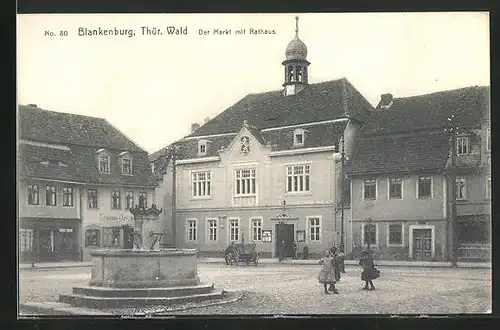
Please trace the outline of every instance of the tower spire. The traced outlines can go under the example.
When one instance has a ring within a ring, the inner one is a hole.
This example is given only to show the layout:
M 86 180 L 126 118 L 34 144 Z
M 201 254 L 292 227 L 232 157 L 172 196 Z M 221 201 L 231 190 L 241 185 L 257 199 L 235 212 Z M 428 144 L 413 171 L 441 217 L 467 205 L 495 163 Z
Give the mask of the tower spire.
M 296 36 L 297 40 L 299 38 L 298 34 L 299 30 L 298 22 L 299 18 L 298 16 L 295 17 L 296 21 L 296 28 L 295 33 L 296 31 Z

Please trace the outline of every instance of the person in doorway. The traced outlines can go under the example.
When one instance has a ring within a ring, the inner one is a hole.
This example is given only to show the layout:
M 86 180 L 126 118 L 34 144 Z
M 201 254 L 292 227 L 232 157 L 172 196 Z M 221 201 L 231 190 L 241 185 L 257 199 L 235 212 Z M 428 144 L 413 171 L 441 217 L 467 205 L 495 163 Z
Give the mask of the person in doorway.
M 296 242 L 294 240 L 293 245 L 293 259 L 296 260 L 297 258 L 298 246 Z
M 370 250 L 364 250 L 361 255 L 359 264 L 363 267 L 363 271 L 361 275 L 361 280 L 365 282 L 365 286 L 364 286 L 363 290 L 376 290 L 372 281 L 380 276 L 380 272 L 375 268 L 373 260 L 373 252 Z
M 286 255 L 285 242 L 283 239 L 280 244 L 280 259 L 279 261 L 287 260 L 286 259 Z
M 324 290 L 325 294 L 330 294 L 331 290 L 335 294 L 339 294 L 339 291 L 335 287 L 335 282 L 334 261 L 334 257 L 330 255 L 330 251 L 326 250 L 324 257 L 320 259 L 319 264 L 322 264 L 322 268 L 318 275 L 318 282 L 324 285 Z M 330 285 L 330 290 L 327 286 Z

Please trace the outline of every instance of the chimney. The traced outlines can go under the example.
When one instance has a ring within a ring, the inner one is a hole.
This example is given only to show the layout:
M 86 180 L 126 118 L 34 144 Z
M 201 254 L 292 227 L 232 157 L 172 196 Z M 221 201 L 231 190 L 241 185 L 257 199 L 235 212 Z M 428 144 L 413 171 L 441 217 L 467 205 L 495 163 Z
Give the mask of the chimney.
M 37 108 L 37 105 L 35 104 L 29 104 L 26 106 L 30 107 Z
M 200 126 L 198 123 L 192 123 L 191 126 L 191 132 L 190 132 L 191 134 L 195 132 Z
M 385 108 L 383 109 L 389 108 L 392 104 L 393 99 L 393 95 L 389 93 L 386 93 L 381 95 L 381 99 L 377 108 Z
M 204 119 L 204 124 L 205 124 L 211 120 L 209 119 L 211 118 L 207 117 Z

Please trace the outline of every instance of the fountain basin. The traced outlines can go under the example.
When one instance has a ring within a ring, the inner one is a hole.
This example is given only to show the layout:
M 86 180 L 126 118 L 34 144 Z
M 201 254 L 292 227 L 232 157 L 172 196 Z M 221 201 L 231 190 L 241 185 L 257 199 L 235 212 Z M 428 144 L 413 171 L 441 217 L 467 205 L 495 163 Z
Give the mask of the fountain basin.
M 197 249 L 170 249 L 147 251 L 149 250 L 114 250 L 96 250 L 91 252 L 92 264 L 91 279 L 89 283 L 90 286 L 117 288 L 151 288 L 160 287 L 193 286 L 199 285 L 200 281 L 197 272 Z

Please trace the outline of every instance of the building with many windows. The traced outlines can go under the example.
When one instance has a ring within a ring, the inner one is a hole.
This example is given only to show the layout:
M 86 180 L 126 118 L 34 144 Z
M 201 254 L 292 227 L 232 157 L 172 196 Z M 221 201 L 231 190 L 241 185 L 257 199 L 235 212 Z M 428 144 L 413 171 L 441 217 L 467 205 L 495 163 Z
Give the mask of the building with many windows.
M 341 234 L 344 233 L 345 251 L 350 258 L 366 246 L 377 250 L 377 259 L 440 260 L 450 257 L 453 227 L 458 235 L 460 257 L 485 259 L 489 257 L 491 216 L 490 205 L 491 189 L 489 107 L 489 87 L 470 87 L 418 96 L 395 98 L 390 94 L 383 94 L 377 107 L 373 108 L 345 78 L 319 83 L 309 83 L 309 65 L 306 45 L 298 38 L 298 30 L 285 52 L 283 89 L 274 91 L 248 95 L 202 126 L 194 124 L 190 135 L 150 155 L 150 162 L 160 185 L 156 193 L 157 203 L 168 210 L 163 216 L 169 244 L 181 247 L 197 248 L 204 254 L 219 254 L 232 242 L 255 242 L 262 255 L 277 256 L 283 247 L 290 256 L 293 241 L 298 244 L 300 252 L 306 246 L 311 253 L 321 253 L 332 245 L 341 246 Z M 453 217 L 450 210 L 455 200 L 451 198 L 450 183 L 452 126 L 456 135 L 456 202 L 457 216 Z M 345 157 L 339 163 L 339 154 L 343 149 Z
M 89 250 L 102 247 L 125 247 L 131 244 L 130 237 L 133 215 L 127 210 L 135 205 L 150 206 L 154 198 L 154 190 L 156 183 L 151 173 L 147 153 L 111 125 L 104 119 L 43 110 L 34 105 L 19 106 L 18 119 L 19 126 L 18 155 L 18 182 L 19 248 L 21 261 L 52 261 L 89 259 Z
M 172 157 L 175 158 L 175 208 L 173 212 L 174 223 L 165 222 L 170 239 L 175 239 L 175 246 L 199 249 L 204 254 L 219 254 L 232 242 L 255 242 L 262 255 L 275 256 L 283 249 L 291 257 L 293 242 L 297 242 L 301 251 L 306 245 L 311 253 L 319 253 L 339 242 L 340 229 L 338 217 L 339 185 L 339 163 L 334 161 L 334 153 L 338 152 L 340 138 L 345 135 L 345 154 L 350 155 L 358 131 L 373 109 L 369 102 L 344 78 L 320 83 L 309 83 L 309 65 L 306 45 L 299 39 L 297 27 L 296 35 L 286 49 L 283 64 L 285 76 L 282 89 L 268 92 L 248 95 L 200 127 L 195 126 L 191 135 L 149 156 L 161 182 L 157 194 L 158 204 L 168 209 L 172 198 Z
M 405 98 L 394 98 L 389 94 L 384 94 L 370 122 L 363 126 L 352 158 L 345 168 L 351 183 L 352 220 L 348 230 L 355 249 L 369 245 L 377 250 L 380 258 L 412 260 L 447 259 L 451 250 L 453 225 L 451 211 L 452 206 L 450 172 L 452 168 L 452 147 L 456 149 L 456 225 L 459 244 L 459 256 L 464 258 L 489 259 L 491 216 L 491 170 L 489 111 L 489 88 L 476 86 Z M 452 146 L 451 134 L 456 134 L 456 145 Z

